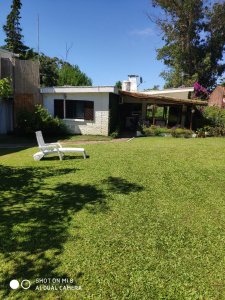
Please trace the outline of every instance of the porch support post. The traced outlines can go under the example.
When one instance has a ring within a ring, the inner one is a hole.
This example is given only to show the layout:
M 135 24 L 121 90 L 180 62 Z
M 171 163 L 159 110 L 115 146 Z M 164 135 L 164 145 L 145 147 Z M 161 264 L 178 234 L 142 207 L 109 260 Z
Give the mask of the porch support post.
M 155 125 L 155 112 L 156 106 L 157 105 L 153 104 L 152 115 L 153 121 L 153 125 Z
M 181 122 L 181 126 L 183 129 L 185 125 L 186 113 L 187 109 L 186 105 L 182 105 L 182 111 Z
M 191 107 L 191 111 L 190 124 L 190 130 L 192 130 L 193 120 L 193 112 L 194 114 L 193 108 L 193 104 Z
M 145 120 L 146 118 L 147 107 L 147 103 L 143 102 L 142 103 L 142 116 L 141 114 L 142 120 Z
M 168 106 L 166 118 L 166 127 L 168 127 L 169 117 L 170 110 L 170 106 Z

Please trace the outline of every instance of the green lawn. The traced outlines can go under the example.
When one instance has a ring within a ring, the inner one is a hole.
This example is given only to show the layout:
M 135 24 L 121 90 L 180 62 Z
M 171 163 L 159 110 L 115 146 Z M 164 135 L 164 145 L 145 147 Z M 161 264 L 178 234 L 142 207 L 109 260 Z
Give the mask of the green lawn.
M 106 300 L 111 299 L 154 300 L 161 299 L 176 300 L 191 299 L 225 299 L 225 139 L 220 138 L 196 139 L 152 138 L 139 138 L 128 142 L 84 145 L 90 157 L 87 161 L 71 155 L 64 162 L 50 157 L 37 163 L 31 159 L 37 148 L 26 149 L 14 152 L 10 149 L 0 149 L 0 267 L 0 299 L 99 299 Z M 77 286 L 81 286 L 82 290 L 68 291 L 37 291 L 35 281 L 39 278 L 72 278 Z M 8 283 L 13 279 L 29 279 L 32 284 L 29 290 L 11 290 Z

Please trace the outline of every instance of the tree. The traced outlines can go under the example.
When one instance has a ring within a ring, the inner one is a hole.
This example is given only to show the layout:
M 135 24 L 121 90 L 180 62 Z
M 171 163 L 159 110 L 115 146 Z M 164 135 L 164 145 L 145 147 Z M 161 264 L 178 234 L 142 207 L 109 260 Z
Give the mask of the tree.
M 3 26 L 6 36 L 5 42 L 6 42 L 5 48 L 8 50 L 21 55 L 22 57 L 26 55 L 26 53 L 29 48 L 23 44 L 22 39 L 23 39 L 22 30 L 20 26 L 20 10 L 22 6 L 21 1 L 19 0 L 13 0 L 11 7 L 11 11 L 7 17 L 7 20 L 6 25 Z
M 213 87 L 218 79 L 223 73 L 225 69 L 225 64 L 221 62 L 225 48 L 225 32 L 224 34 L 225 18 L 224 14 L 225 8 L 225 2 L 219 3 L 215 3 L 211 6 L 207 5 L 208 1 L 196 0 L 152 0 L 153 6 L 161 8 L 164 12 L 165 18 L 163 19 L 159 17 L 155 21 L 161 30 L 165 44 L 163 47 L 157 50 L 157 59 L 162 60 L 168 69 L 161 73 L 166 82 L 165 87 L 178 87 L 182 85 L 191 85 L 197 81 L 204 86 Z
M 41 86 L 50 86 L 48 87 L 57 86 L 58 84 L 59 74 L 59 70 L 60 60 L 57 58 L 56 57 L 52 58 L 48 56 L 47 56 L 42 53 L 39 57 L 40 65 L 40 82 Z
M 155 85 L 151 88 L 146 89 L 143 91 L 150 91 L 155 90 L 159 90 L 160 86 L 159 85 Z
M 58 73 L 58 85 L 61 86 L 65 85 L 78 86 L 90 86 L 92 85 L 92 81 L 86 74 L 81 71 L 77 65 L 72 65 L 64 61 Z
M 117 81 L 115 84 L 116 87 L 121 90 L 122 88 L 122 82 L 121 81 Z

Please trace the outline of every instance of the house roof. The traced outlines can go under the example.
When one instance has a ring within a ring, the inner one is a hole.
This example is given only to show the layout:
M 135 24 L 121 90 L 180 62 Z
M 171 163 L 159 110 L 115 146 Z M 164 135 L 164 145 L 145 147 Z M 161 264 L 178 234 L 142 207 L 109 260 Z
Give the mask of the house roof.
M 153 90 L 145 91 L 141 91 L 141 93 L 146 94 L 152 95 L 169 94 L 174 93 L 189 92 L 193 92 L 194 90 L 194 88 L 192 87 L 182 87 L 178 88 L 172 88 L 160 90 Z
M 45 87 L 40 89 L 40 92 L 43 94 L 54 94 L 73 93 L 114 93 L 118 94 L 118 88 L 114 86 L 57 86 L 55 87 Z
M 145 101 L 151 104 L 155 104 L 179 105 L 184 105 L 182 104 L 191 105 L 208 105 L 208 103 L 209 102 L 200 100 L 182 99 L 176 98 L 158 95 L 152 95 L 143 93 L 135 92 L 119 91 L 121 92 L 119 92 L 122 97 L 126 97 L 142 101 Z

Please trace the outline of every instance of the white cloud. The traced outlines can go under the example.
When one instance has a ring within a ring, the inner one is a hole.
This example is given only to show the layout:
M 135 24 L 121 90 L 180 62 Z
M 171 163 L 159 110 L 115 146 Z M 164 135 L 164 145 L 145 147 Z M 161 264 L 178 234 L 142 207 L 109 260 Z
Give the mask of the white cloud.
M 149 28 L 141 29 L 137 29 L 130 31 L 130 35 L 139 36 L 141 37 L 145 37 L 154 35 L 154 32 L 152 28 L 148 27 Z

